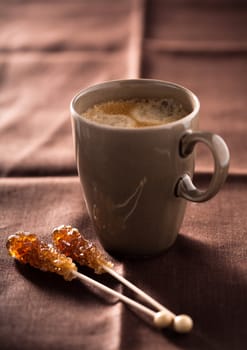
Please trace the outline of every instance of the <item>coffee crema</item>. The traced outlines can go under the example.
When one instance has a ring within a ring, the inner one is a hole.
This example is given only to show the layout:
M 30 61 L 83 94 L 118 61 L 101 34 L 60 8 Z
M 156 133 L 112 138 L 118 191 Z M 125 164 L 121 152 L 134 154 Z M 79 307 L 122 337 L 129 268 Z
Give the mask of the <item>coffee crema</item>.
M 82 115 L 85 118 L 97 123 L 107 125 L 114 127 L 133 128 L 137 128 L 155 126 L 166 124 L 180 119 L 186 116 L 188 113 L 184 108 L 182 104 L 173 98 L 132 98 L 134 99 L 106 101 L 102 103 L 96 104 L 85 111 Z

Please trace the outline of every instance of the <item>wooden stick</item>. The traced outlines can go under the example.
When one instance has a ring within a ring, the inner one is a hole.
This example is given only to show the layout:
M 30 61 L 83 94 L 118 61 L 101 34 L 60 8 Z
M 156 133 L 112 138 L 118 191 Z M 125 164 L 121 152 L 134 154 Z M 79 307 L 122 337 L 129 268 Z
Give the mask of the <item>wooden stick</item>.
M 153 306 L 156 309 L 160 311 L 165 311 L 170 314 L 174 319 L 176 315 L 161 304 L 142 290 L 135 285 L 124 277 L 117 273 L 116 271 L 109 267 L 105 265 L 103 267 L 107 273 L 108 272 L 110 274 L 118 280 L 123 284 L 140 296 L 143 299 Z
M 73 275 L 81 281 L 86 282 L 113 296 L 118 297 L 118 299 L 144 313 L 152 317 L 154 325 L 158 328 L 164 328 L 168 326 L 172 325 L 174 330 L 180 333 L 189 333 L 193 326 L 193 321 L 189 316 L 185 315 L 179 315 L 177 316 L 167 309 L 162 306 L 162 311 L 156 312 L 143 305 L 124 295 L 116 291 L 93 279 L 77 271 L 72 271 Z M 140 289 L 133 285 L 138 290 Z M 147 294 L 143 292 L 145 295 Z
M 193 327 L 193 322 L 190 316 L 183 314 L 178 316 L 172 312 L 153 298 L 146 293 L 124 277 L 119 274 L 111 268 L 105 265 L 103 265 L 104 270 L 110 274 L 119 281 L 133 291 L 143 299 L 150 304 L 157 310 L 160 312 L 156 312 L 154 316 L 154 322 L 157 327 L 162 328 L 167 326 L 172 325 L 175 330 L 180 333 L 185 333 L 189 332 Z
M 80 281 L 87 282 L 105 292 L 113 296 L 118 297 L 118 299 L 124 302 L 129 305 L 134 307 L 139 310 L 154 318 L 156 314 L 156 312 L 139 303 L 120 293 L 95 280 L 83 274 L 76 271 L 73 271 L 74 276 L 80 280 Z

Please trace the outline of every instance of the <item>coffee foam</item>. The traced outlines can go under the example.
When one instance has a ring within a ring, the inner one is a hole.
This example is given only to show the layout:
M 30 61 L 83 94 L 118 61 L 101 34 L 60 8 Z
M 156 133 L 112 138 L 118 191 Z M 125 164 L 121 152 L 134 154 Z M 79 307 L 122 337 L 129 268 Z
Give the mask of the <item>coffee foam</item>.
M 146 98 L 140 99 L 134 98 L 136 99 L 123 100 L 109 101 L 97 104 L 87 110 L 83 115 L 86 118 L 100 124 L 110 125 L 114 127 L 135 128 L 162 125 L 175 121 L 182 118 L 189 113 L 184 108 L 181 103 L 172 98 L 164 98 L 160 99 Z

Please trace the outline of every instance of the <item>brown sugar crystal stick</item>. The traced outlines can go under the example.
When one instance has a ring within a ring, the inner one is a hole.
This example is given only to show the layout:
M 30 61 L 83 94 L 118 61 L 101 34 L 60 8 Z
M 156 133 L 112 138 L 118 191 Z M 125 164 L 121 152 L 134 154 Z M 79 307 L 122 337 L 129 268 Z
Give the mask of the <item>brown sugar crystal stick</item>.
M 100 273 L 107 272 L 133 291 L 140 296 L 157 310 L 160 311 L 155 313 L 154 318 L 154 324 L 158 327 L 163 328 L 168 326 L 172 326 L 174 330 L 180 333 L 185 333 L 190 332 L 193 327 L 193 322 L 190 316 L 184 314 L 176 315 L 139 288 L 112 269 L 113 265 L 92 242 L 84 238 L 76 228 L 72 228 L 72 226 L 61 225 L 53 230 L 53 244 L 59 251 L 81 265 L 85 265 L 94 269 L 96 273 Z
M 34 267 L 43 271 L 47 271 L 56 273 L 64 277 L 65 280 L 70 281 L 75 278 L 77 278 L 81 281 L 89 283 L 94 286 L 113 296 L 118 297 L 118 299 L 150 316 L 155 320 L 156 312 L 118 292 L 78 272 L 76 267 L 71 258 L 66 256 L 55 249 L 53 246 L 49 245 L 42 241 L 34 234 L 22 232 L 18 232 L 14 235 L 9 236 L 6 245 L 8 251 L 11 256 L 23 264 L 29 264 Z M 154 323 L 157 327 L 157 323 Z

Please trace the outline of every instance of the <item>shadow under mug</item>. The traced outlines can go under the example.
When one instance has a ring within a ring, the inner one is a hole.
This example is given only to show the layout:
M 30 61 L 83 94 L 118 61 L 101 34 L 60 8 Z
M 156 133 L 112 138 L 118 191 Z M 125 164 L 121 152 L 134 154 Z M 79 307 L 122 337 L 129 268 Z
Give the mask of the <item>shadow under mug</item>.
M 112 254 L 129 255 L 136 256 L 157 254 L 165 250 L 173 244 L 179 231 L 184 215 L 187 200 L 201 202 L 208 200 L 217 193 L 226 179 L 230 158 L 228 149 L 222 138 L 215 134 L 198 130 L 198 122 L 200 105 L 197 97 L 187 88 L 169 82 L 147 79 L 111 80 L 80 91 L 73 99 L 70 106 L 72 121 L 72 126 L 78 172 L 84 192 L 85 201 L 98 238 L 105 249 Z M 172 97 L 181 102 L 189 113 L 183 118 L 165 125 L 141 128 L 128 128 L 114 127 L 96 123 L 83 117 L 83 113 L 90 107 L 98 103 L 112 100 L 136 98 L 157 98 Z M 199 142 L 206 144 L 213 155 L 214 161 L 214 170 L 210 183 L 205 191 L 200 190 L 193 184 L 194 162 L 194 146 Z

